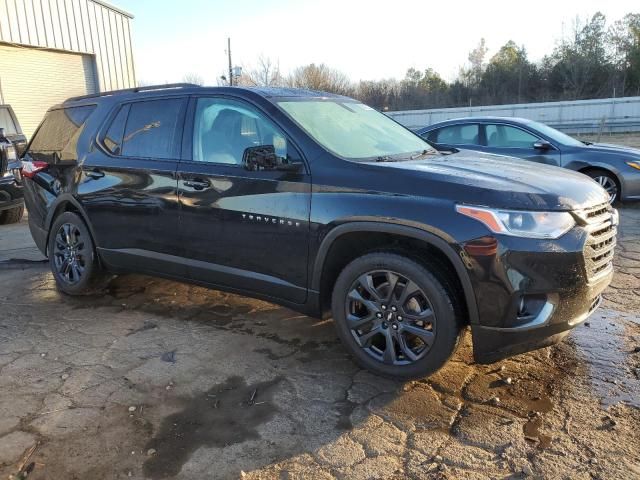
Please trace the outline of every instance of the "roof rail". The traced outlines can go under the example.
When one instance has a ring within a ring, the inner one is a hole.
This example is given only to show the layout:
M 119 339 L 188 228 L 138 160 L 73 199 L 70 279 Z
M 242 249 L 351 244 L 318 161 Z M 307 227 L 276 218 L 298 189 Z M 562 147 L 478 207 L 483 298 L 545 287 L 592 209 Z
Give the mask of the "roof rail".
M 200 87 L 200 85 L 189 83 L 175 83 L 171 84 L 155 85 L 136 87 L 127 89 L 115 90 L 79 96 L 72 97 L 64 101 L 64 103 L 86 99 L 115 95 L 126 93 L 134 93 L 148 91 L 170 89 Z

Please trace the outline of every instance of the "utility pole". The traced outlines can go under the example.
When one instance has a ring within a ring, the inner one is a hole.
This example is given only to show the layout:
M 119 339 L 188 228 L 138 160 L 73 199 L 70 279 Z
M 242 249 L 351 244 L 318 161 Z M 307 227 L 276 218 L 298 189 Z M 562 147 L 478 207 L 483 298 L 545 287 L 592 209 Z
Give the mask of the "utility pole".
M 228 50 L 227 48 L 228 56 L 228 65 L 229 73 L 228 71 L 229 77 L 229 86 L 233 86 L 233 78 L 232 63 L 231 52 L 230 41 L 230 37 L 228 37 Z

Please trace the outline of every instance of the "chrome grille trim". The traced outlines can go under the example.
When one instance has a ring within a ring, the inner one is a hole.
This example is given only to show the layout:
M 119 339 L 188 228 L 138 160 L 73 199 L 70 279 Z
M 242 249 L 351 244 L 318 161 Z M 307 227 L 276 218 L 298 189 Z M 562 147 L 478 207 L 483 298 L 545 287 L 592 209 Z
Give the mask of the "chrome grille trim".
M 584 257 L 586 275 L 589 282 L 595 281 L 610 272 L 613 268 L 614 249 L 616 245 L 617 225 L 617 216 L 615 210 L 608 204 L 602 204 L 582 210 L 576 211 L 574 213 L 588 234 L 583 253 Z

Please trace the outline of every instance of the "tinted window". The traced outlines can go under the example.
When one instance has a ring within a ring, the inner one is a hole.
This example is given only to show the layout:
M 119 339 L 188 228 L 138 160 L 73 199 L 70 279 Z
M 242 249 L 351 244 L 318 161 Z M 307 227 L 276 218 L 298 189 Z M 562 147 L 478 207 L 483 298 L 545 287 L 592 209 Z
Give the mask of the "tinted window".
M 125 105 L 120 108 L 118 113 L 114 118 L 103 139 L 103 143 L 108 150 L 115 155 L 120 155 L 121 153 L 122 141 L 127 118 L 129 111 L 130 105 Z
M 180 135 L 178 131 L 179 118 L 183 103 L 183 99 L 165 99 L 159 100 L 132 103 L 127 120 L 121 149 L 124 156 L 135 157 L 160 158 L 176 158 L 178 154 Z
M 505 125 L 486 125 L 485 130 L 487 141 L 487 146 L 491 147 L 514 148 L 532 148 L 533 144 L 539 139 L 537 137 L 525 131 L 518 128 Z
M 29 153 L 33 159 L 53 163 L 60 161 L 77 161 L 77 141 L 83 130 L 86 121 L 96 106 L 82 106 L 48 111 L 44 119 L 30 145 Z
M 436 131 L 437 135 L 432 141 L 439 144 L 450 144 L 454 145 L 458 144 L 477 145 L 479 144 L 479 125 L 475 124 L 467 124 L 463 125 L 453 125 L 442 128 Z
M 5 128 L 5 134 L 9 135 L 13 135 L 17 133 L 16 127 L 12 117 L 8 109 L 6 108 L 0 108 L 0 128 Z
M 273 122 L 250 105 L 238 101 L 216 98 L 200 98 L 197 102 L 193 133 L 193 160 L 238 165 L 242 164 L 243 156 L 245 149 L 252 146 L 273 145 L 277 156 L 290 160 L 299 160 L 294 148 L 289 146 L 285 135 Z

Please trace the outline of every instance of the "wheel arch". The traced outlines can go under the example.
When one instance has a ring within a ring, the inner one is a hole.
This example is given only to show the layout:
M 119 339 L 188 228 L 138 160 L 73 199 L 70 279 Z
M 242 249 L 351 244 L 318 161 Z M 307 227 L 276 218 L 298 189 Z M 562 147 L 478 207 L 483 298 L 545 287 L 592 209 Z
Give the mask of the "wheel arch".
M 78 200 L 70 194 L 64 194 L 59 196 L 49 209 L 49 212 L 45 219 L 45 227 L 47 234 L 45 246 L 48 250 L 49 239 L 53 223 L 58 216 L 66 212 L 73 212 L 80 216 L 89 231 L 92 240 L 97 251 L 97 245 L 95 233 L 88 219 L 86 212 Z
M 410 239 L 438 252 L 447 259 L 454 269 L 453 273 L 459 282 L 465 301 L 470 324 L 478 324 L 478 312 L 473 288 L 470 278 L 462 260 L 456 251 L 443 239 L 432 233 L 414 227 L 382 222 L 366 222 L 350 222 L 334 227 L 322 240 L 315 259 L 311 279 L 311 288 L 319 294 L 321 310 L 323 306 L 322 299 L 326 293 L 322 291 L 325 287 L 324 282 L 332 248 L 343 236 L 356 233 L 367 234 L 386 234 L 399 239 Z
M 586 174 L 591 171 L 591 172 L 598 171 L 603 171 L 611 175 L 616 182 L 619 191 L 618 194 L 618 199 L 623 198 L 624 192 L 624 184 L 622 180 L 622 177 L 617 170 L 606 164 L 589 164 L 576 170 L 581 173 Z

